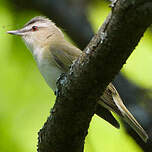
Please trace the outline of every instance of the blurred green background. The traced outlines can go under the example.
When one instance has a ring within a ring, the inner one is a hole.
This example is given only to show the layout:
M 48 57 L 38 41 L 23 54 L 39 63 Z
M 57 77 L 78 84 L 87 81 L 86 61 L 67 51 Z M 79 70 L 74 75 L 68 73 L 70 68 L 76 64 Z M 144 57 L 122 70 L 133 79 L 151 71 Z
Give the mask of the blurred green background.
M 34 61 L 30 53 L 20 38 L 6 34 L 6 30 L 13 30 L 19 28 L 31 18 L 38 15 L 43 15 L 38 12 L 28 11 L 21 11 L 20 13 L 16 13 L 8 2 L 4 0 L 0 0 L 0 49 L 0 138 L 0 152 L 36 152 L 37 146 L 36 148 L 37 142 L 38 132 L 46 120 L 49 114 L 50 108 L 54 103 L 55 97 L 51 89 L 47 85 L 40 74 Z M 107 152 L 141 152 L 142 150 L 138 146 L 125 132 L 125 131 L 122 125 L 120 131 L 114 128 L 103 120 L 95 116 L 94 116 L 89 129 L 89 133 L 86 140 L 85 149 L 86 152 L 100 152 L 101 150 Z M 152 82 L 151 78 L 152 74 L 151 66 L 152 62 L 152 43 L 151 34 L 148 30 L 134 52 L 130 57 L 122 70 L 123 73 L 131 80 L 138 84 L 148 88 L 152 87 Z M 102 4 L 102 9 L 100 9 L 100 5 L 98 3 L 95 5 L 90 5 L 88 9 L 88 15 L 91 23 L 96 31 L 109 13 L 110 9 L 107 4 Z

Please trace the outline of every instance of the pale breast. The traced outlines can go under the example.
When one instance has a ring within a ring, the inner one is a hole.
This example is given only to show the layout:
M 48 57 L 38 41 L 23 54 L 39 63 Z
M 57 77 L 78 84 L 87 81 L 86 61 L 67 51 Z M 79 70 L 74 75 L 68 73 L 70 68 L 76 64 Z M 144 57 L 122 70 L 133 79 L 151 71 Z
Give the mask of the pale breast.
M 42 49 L 37 49 L 39 48 L 35 49 L 32 52 L 34 58 L 38 66 L 39 70 L 47 83 L 49 86 L 49 87 L 53 89 L 54 92 L 56 89 L 56 84 L 57 78 L 61 75 L 62 71 L 49 61 L 48 60 L 49 58 L 44 57 L 44 55 L 45 51 Z M 49 57 L 49 54 L 48 55 Z
M 62 72 L 58 68 L 54 66 L 49 63 L 47 62 L 49 61 L 44 60 L 39 63 L 38 64 L 39 69 L 44 78 L 47 83 L 53 90 L 54 92 L 56 89 L 56 83 L 57 79 L 61 74 Z

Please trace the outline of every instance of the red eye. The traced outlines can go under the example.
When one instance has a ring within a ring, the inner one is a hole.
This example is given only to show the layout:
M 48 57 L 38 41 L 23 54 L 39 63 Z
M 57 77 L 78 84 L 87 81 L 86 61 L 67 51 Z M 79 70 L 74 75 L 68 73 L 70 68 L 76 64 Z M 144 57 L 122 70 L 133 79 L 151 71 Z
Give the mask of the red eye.
M 37 31 L 38 29 L 38 27 L 37 26 L 33 26 L 32 29 L 32 31 Z

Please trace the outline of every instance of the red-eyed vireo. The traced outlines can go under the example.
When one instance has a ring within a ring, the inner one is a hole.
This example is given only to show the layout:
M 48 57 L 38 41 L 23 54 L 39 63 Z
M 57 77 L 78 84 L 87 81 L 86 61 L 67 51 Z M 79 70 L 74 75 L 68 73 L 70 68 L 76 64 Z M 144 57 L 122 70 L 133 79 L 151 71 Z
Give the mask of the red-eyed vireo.
M 82 54 L 82 51 L 65 40 L 64 36 L 60 29 L 50 20 L 47 18 L 39 16 L 32 19 L 27 23 L 26 23 L 22 29 L 12 31 L 8 31 L 9 34 L 18 35 L 22 37 L 27 46 L 31 52 L 36 62 L 41 73 L 49 86 L 55 91 L 56 89 L 56 82 L 59 76 L 63 73 L 67 72 L 69 68 L 69 67 L 73 62 L 78 57 Z M 114 112 L 124 119 L 138 134 L 146 143 L 148 136 L 144 130 L 135 119 L 132 115 L 127 109 L 123 103 L 118 93 L 112 84 L 110 83 L 106 89 L 106 90 L 99 101 L 98 102 L 98 110 L 97 114 L 109 122 L 116 127 L 119 128 L 118 122 L 115 119 L 112 115 L 110 111 Z

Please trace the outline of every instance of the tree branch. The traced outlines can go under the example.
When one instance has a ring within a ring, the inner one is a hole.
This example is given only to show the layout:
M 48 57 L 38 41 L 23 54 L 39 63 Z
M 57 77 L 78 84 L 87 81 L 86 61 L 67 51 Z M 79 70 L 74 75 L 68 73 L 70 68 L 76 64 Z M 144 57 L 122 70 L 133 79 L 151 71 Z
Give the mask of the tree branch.
M 73 40 L 79 47 L 79 48 L 83 49 L 93 35 L 93 31 L 87 19 L 85 12 L 86 12 L 86 8 L 83 6 L 87 6 L 88 2 L 89 1 L 92 3 L 96 3 L 96 1 L 95 0 L 91 1 L 89 0 L 74 0 L 70 1 L 66 0 L 59 1 L 61 0 L 51 1 L 42 1 L 38 0 L 38 3 L 35 2 L 35 0 L 25 1 L 15 0 L 11 0 L 12 4 L 14 1 L 17 6 L 20 6 L 15 10 L 19 11 L 24 7 L 28 12 L 29 10 L 29 3 L 32 10 L 35 9 L 42 12 L 42 13 L 46 15 L 54 21 L 64 29 L 69 29 L 66 31 Z M 152 119 L 151 121 L 150 117 L 151 119 L 151 113 L 148 112 L 148 108 L 147 107 L 150 107 L 148 103 L 151 103 L 151 97 L 147 98 L 143 98 L 146 96 L 144 95 L 148 93 L 148 90 L 147 90 L 143 92 L 143 88 L 137 86 L 120 74 L 119 74 L 113 82 L 119 93 L 124 102 L 127 107 L 135 117 L 146 130 L 146 131 L 149 135 L 149 139 L 152 139 L 152 136 L 150 136 Z M 138 135 L 134 132 L 130 126 L 125 123 L 124 123 L 128 133 L 132 136 L 137 143 L 142 147 L 144 151 L 151 151 L 152 142 L 144 143 Z M 112 3 L 111 6 L 115 5 L 115 1 L 111 0 Z M 142 107 L 144 105 L 140 102 L 142 101 L 145 105 L 146 103 L 146 107 Z M 98 112 L 97 110 L 96 113 Z
M 122 66 L 137 44 L 148 26 L 152 23 L 152 2 L 149 0 L 131 0 L 123 1 L 119 0 L 116 4 L 111 13 L 104 24 L 100 29 L 97 35 L 96 34 L 85 50 L 85 54 L 79 58 L 71 68 L 69 72 L 66 76 L 61 78 L 59 85 L 59 89 L 56 101 L 50 116 L 44 126 L 39 133 L 39 138 L 38 151 L 41 152 L 82 152 L 83 150 L 85 137 L 92 117 L 94 113 L 94 109 L 96 104 L 97 99 L 105 89 L 109 82 L 111 82 L 116 74 L 118 73 Z

